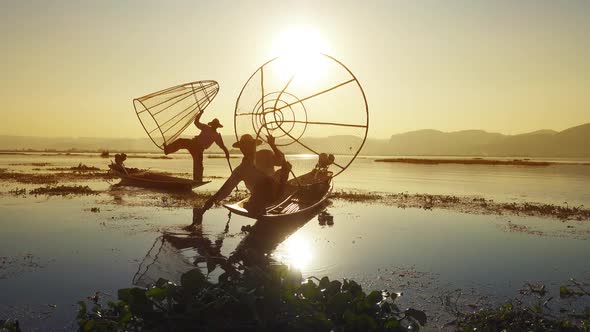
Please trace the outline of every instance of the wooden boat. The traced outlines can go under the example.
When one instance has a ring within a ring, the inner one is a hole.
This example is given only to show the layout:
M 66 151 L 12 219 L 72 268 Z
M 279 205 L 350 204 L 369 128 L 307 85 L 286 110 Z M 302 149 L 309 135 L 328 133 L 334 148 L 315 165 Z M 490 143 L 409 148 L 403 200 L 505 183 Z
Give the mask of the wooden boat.
M 210 181 L 199 182 L 188 179 L 171 176 L 158 173 L 126 168 L 127 172 L 123 172 L 119 166 L 115 164 L 110 164 L 109 167 L 113 172 L 116 175 L 121 178 L 121 185 L 126 185 L 147 188 L 159 189 L 169 191 L 190 191 L 195 188 L 201 186 L 210 182 Z
M 245 207 L 249 197 L 234 204 L 225 204 L 224 207 L 235 214 L 259 220 L 274 220 L 297 216 L 312 212 L 317 208 L 323 205 L 331 193 L 333 186 L 332 178 L 328 177 L 319 181 L 312 182 L 306 180 L 306 174 L 299 179 L 290 180 L 288 184 L 289 188 L 288 193 L 265 209 L 262 214 L 254 214 L 249 212 Z

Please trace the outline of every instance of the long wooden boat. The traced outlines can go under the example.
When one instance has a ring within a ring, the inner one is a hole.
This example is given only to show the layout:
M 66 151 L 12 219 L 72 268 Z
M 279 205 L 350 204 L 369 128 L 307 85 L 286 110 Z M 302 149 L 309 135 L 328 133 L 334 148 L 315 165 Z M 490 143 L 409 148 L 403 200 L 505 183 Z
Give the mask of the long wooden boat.
M 191 191 L 195 188 L 201 186 L 210 182 L 210 181 L 199 182 L 188 179 L 171 176 L 153 172 L 143 171 L 132 171 L 131 169 L 126 173 L 121 170 L 115 163 L 108 166 L 113 172 L 116 175 L 121 178 L 121 185 L 126 185 L 147 188 L 151 188 L 169 191 Z
M 259 220 L 277 220 L 301 215 L 312 212 L 326 201 L 332 191 L 333 185 L 332 179 L 329 178 L 322 181 L 309 184 L 302 184 L 296 185 L 292 179 L 290 182 L 292 189 L 278 201 L 266 208 L 264 213 L 256 215 L 250 212 L 244 207 L 249 198 L 244 199 L 234 204 L 225 204 L 224 207 L 235 214 Z

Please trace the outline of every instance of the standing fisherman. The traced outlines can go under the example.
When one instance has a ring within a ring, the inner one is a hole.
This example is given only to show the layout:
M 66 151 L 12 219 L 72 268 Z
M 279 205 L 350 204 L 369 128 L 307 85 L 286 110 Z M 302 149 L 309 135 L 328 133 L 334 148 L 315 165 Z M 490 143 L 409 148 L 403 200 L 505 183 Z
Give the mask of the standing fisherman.
M 169 145 L 164 145 L 164 154 L 174 153 L 180 149 L 187 149 L 193 158 L 193 180 L 197 182 L 203 182 L 203 152 L 211 146 L 215 142 L 224 152 L 229 164 L 229 152 L 223 142 L 221 134 L 217 132 L 217 129 L 223 127 L 217 118 L 215 118 L 207 124 L 204 124 L 199 121 L 204 111 L 201 111 L 196 117 L 194 123 L 197 128 L 201 131 L 199 135 L 189 139 L 180 138 L 176 140 Z

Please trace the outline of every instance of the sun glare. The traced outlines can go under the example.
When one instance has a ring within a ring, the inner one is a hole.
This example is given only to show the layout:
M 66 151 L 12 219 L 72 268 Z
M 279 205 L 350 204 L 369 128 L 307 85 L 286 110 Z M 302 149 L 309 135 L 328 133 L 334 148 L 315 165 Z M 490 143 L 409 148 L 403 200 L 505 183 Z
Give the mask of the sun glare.
M 320 53 L 325 51 L 325 47 L 317 31 L 309 28 L 299 28 L 290 30 L 283 33 L 276 38 L 273 44 L 273 54 L 280 57 L 279 62 L 279 75 L 281 75 L 281 79 L 288 79 L 295 74 L 297 82 L 311 85 L 317 82 L 321 77 L 323 73 L 323 67 L 321 63 Z
M 286 240 L 285 245 L 285 251 L 281 258 L 285 260 L 285 261 L 290 267 L 302 270 L 308 266 L 312 259 L 312 254 L 310 246 L 306 238 L 302 236 L 298 233 L 296 233 Z

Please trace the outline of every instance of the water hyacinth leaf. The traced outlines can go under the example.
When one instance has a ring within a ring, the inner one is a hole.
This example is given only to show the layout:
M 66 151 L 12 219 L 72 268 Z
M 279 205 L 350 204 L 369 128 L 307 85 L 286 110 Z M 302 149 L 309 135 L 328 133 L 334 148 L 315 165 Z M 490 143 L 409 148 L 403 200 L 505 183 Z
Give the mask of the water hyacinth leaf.
M 308 280 L 307 282 L 301 285 L 300 290 L 300 291 L 304 298 L 311 300 L 315 300 L 320 294 L 320 292 L 318 288 L 312 280 Z
M 353 301 L 356 313 L 357 312 L 366 312 L 371 310 L 374 306 L 369 303 L 366 298 L 367 297 L 361 296 L 357 296 Z
M 560 286 L 560 298 L 568 298 L 574 295 L 575 294 L 573 290 L 570 289 L 566 286 Z
M 326 293 L 329 295 L 333 295 L 338 293 L 340 292 L 342 287 L 342 283 L 340 281 L 336 280 L 332 281 L 331 281 L 326 289 Z
M 272 266 L 272 277 L 275 279 L 281 279 L 287 276 L 289 271 L 288 272 L 288 267 L 284 265 L 276 265 Z
M 130 311 L 135 314 L 142 314 L 148 312 L 153 312 L 153 304 L 148 298 L 144 289 L 138 288 L 132 288 L 129 292 L 129 303 L 128 301 Z
M 331 311 L 337 314 L 343 314 L 345 311 L 349 306 L 352 299 L 352 298 L 351 294 L 347 293 L 338 293 L 328 299 L 328 306 Z
M 392 313 L 392 306 L 389 302 L 385 301 L 382 301 L 379 305 L 381 311 L 387 314 L 388 313 Z
M 351 311 L 350 310 L 346 310 L 343 314 L 342 317 L 344 321 L 350 324 L 354 322 L 354 321 L 358 319 L 358 316 Z
M 155 286 L 158 287 L 162 288 L 166 286 L 171 282 L 169 280 L 162 278 L 160 278 L 156 281 Z
M 357 283 L 353 280 L 345 280 L 343 285 L 342 288 L 343 291 L 347 291 L 351 293 L 354 296 L 358 296 L 361 292 L 362 294 L 362 287 Z
M 298 270 L 292 269 L 294 270 L 289 270 L 284 280 L 285 286 L 289 289 L 291 289 L 301 284 L 303 278 L 301 272 Z
M 196 268 L 189 271 L 185 273 L 181 276 L 181 286 L 190 292 L 195 292 L 200 290 L 206 286 L 207 282 L 206 278 L 200 270 L 200 269 Z
M 124 325 L 131 320 L 133 316 L 132 316 L 131 312 L 127 311 L 121 315 L 119 319 L 119 323 L 120 325 Z
M 427 317 L 425 313 L 423 311 L 410 308 L 404 312 L 406 316 L 414 318 L 419 324 L 423 326 L 427 323 Z
M 349 326 L 353 328 L 353 330 L 366 331 L 371 331 L 377 329 L 377 324 L 373 317 L 366 314 L 356 314 L 348 310 L 343 314 L 343 319 L 347 324 Z
M 304 318 L 304 326 L 305 326 L 307 330 L 320 331 L 331 331 L 333 327 L 331 322 L 324 314 L 320 313 L 317 313 L 313 315 L 314 316 Z
M 366 300 L 372 307 L 383 300 L 382 292 L 380 291 L 373 291 L 367 296 Z
M 131 288 L 123 288 L 118 290 L 118 299 L 127 303 L 129 303 L 131 295 L 130 296 Z
M 77 319 L 79 320 L 86 319 L 88 315 L 87 312 L 87 306 L 85 302 L 84 301 L 80 301 L 78 302 L 79 308 L 77 315 Z
M 85 332 L 88 332 L 93 330 L 95 325 L 95 321 L 91 319 L 86 321 L 85 321 L 82 326 L 82 330 Z
M 387 330 L 395 330 L 401 327 L 401 325 L 399 321 L 398 320 L 394 318 L 390 318 L 385 322 L 384 327 Z
M 95 321 L 91 331 L 133 330 L 137 331 L 160 330 L 211 330 L 239 330 L 246 326 L 250 330 L 281 330 L 286 329 L 300 331 L 400 331 L 417 330 L 427 321 L 424 312 L 412 309 L 401 311 L 389 300 L 387 292 L 375 291 L 365 294 L 359 284 L 351 280 L 333 281 L 326 277 L 319 279 L 310 278 L 302 283 L 294 284 L 301 272 L 282 268 L 266 268 L 254 266 L 236 270 L 236 278 L 229 283 L 210 284 L 199 268 L 192 270 L 182 275 L 180 285 L 175 285 L 164 279 L 158 280 L 159 287 L 121 289 L 118 294 L 120 301 L 104 307 L 103 317 L 88 313 L 85 319 L 78 320 L 80 330 L 85 331 L 84 326 L 90 316 Z
M 147 296 L 159 302 L 165 300 L 168 295 L 168 288 L 163 288 L 155 287 L 150 289 L 146 292 Z
M 323 290 L 327 288 L 329 286 L 330 282 L 329 278 L 326 276 L 322 278 L 321 279 L 319 283 L 319 288 Z

